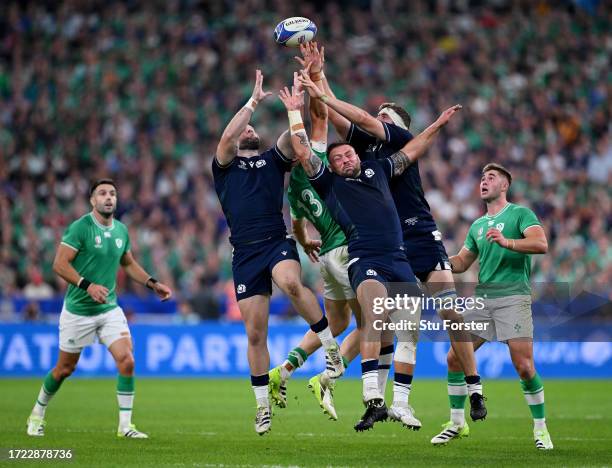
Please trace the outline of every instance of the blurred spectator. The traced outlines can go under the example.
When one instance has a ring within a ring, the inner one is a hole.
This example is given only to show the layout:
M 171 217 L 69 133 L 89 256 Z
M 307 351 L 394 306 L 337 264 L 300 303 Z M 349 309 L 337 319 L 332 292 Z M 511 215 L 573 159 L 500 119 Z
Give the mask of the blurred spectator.
M 194 325 L 200 323 L 200 318 L 193 310 L 191 304 L 187 301 L 179 301 L 177 307 L 177 312 L 174 318 L 173 322 L 178 325 Z
M 534 276 L 551 280 L 571 280 L 585 288 L 609 288 L 612 167 L 610 52 L 612 40 L 612 3 L 592 1 L 534 2 L 530 0 L 462 1 L 388 0 L 286 3 L 279 0 L 173 2 L 16 2 L 0 2 L 0 288 L 3 294 L 48 294 L 48 285 L 58 294 L 63 286 L 51 270 L 54 253 L 65 227 L 89 209 L 87 189 L 90 178 L 113 176 L 119 187 L 118 215 L 130 228 L 133 250 L 146 269 L 176 290 L 179 298 L 200 297 L 189 288 L 195 274 L 203 283 L 204 296 L 214 290 L 230 319 L 239 319 L 231 286 L 231 253 L 227 225 L 213 189 L 210 166 L 218 138 L 228 120 L 250 95 L 255 67 L 264 69 L 264 89 L 277 90 L 292 79 L 295 51 L 277 46 L 271 38 L 274 25 L 283 18 L 299 14 L 312 18 L 319 27 L 318 38 L 326 47 L 326 74 L 338 96 L 372 111 L 384 100 L 393 100 L 411 111 L 413 134 L 421 130 L 450 104 L 463 103 L 463 113 L 446 128 L 420 165 L 424 187 L 450 255 L 460 250 L 468 225 L 483 212 L 477 190 L 480 168 L 492 160 L 508 166 L 516 176 L 509 199 L 532 207 L 541 218 L 549 237 L 549 262 L 536 256 Z M 279 100 L 271 99 L 257 108 L 253 123 L 268 146 L 288 125 Z M 217 310 L 203 300 L 194 309 L 205 316 Z M 143 292 L 126 278 L 120 283 L 122 290 Z M 35 266 L 44 278 L 38 286 L 28 272 Z M 475 270 L 460 278 L 473 281 Z
M 39 269 L 33 266 L 29 268 L 29 273 L 30 281 L 25 286 L 23 290 L 23 294 L 26 299 L 33 301 L 35 301 L 52 298 L 54 294 L 52 287 L 48 284 L 44 282 L 42 275 Z

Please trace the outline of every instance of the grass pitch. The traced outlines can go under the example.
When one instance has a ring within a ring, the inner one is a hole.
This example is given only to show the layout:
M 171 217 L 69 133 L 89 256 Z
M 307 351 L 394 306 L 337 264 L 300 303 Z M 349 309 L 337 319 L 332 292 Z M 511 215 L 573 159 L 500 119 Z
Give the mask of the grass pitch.
M 612 414 L 611 381 L 561 380 L 545 379 L 547 418 L 555 449 L 551 452 L 539 452 L 533 447 L 531 418 L 518 381 L 484 381 L 489 414 L 485 422 L 470 423 L 471 436 L 442 447 L 432 447 L 430 439 L 449 418 L 445 380 L 415 380 L 410 400 L 424 426 L 419 432 L 410 431 L 395 423 L 378 423 L 372 431 L 356 434 L 352 427 L 363 411 L 360 401 L 361 382 L 357 380 L 340 381 L 335 396 L 339 419 L 336 423 L 325 418 L 307 388 L 305 380 L 297 379 L 290 382 L 288 408 L 275 411 L 271 433 L 261 437 L 253 431 L 254 401 L 248 378 L 240 380 L 137 379 L 134 420 L 138 428 L 151 436 L 147 441 L 116 438 L 117 410 L 114 379 L 74 379 L 66 381 L 47 409 L 46 436 L 40 439 L 25 435 L 25 423 L 43 379 L 0 379 L 0 457 L 0 466 L 38 466 L 42 463 L 54 466 L 229 466 L 429 466 L 478 464 L 504 466 L 552 465 L 575 466 L 609 466 L 612 460 Z M 74 456 L 73 461 L 7 461 L 8 448 L 70 448 Z

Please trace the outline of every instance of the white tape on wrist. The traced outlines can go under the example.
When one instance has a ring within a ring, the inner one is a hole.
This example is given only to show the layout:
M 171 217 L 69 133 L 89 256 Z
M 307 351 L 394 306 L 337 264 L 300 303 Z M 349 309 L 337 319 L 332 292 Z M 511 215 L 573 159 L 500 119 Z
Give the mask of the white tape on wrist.
M 252 98 L 250 98 L 248 102 L 244 106 L 244 108 L 251 110 L 251 112 L 254 112 L 257 105 L 258 104 L 256 100 Z
M 300 110 L 292 110 L 288 111 L 288 115 L 291 135 L 295 134 L 301 130 L 305 129 L 303 122 Z

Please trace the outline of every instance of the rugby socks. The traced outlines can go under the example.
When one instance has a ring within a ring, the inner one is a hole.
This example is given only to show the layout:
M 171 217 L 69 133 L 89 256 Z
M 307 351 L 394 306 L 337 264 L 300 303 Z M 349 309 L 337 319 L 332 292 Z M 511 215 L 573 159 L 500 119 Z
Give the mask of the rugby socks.
M 328 349 L 334 346 L 338 346 L 329 327 L 327 317 L 323 316 L 320 321 L 310 325 L 310 329 L 315 333 L 316 333 L 320 340 L 324 349 Z
M 468 393 L 468 386 L 463 372 L 456 372 L 448 371 L 448 384 L 447 384 L 450 406 L 451 420 L 454 425 L 463 426 L 465 425 L 465 405 Z
M 134 398 L 134 376 L 124 376 L 118 373 L 117 380 L 117 397 L 119 408 L 119 425 L 120 429 L 128 429 L 131 424 L 132 411 Z
M 286 359 L 281 366 L 281 379 L 284 381 L 290 378 L 295 370 L 302 366 L 307 359 L 308 355 L 302 348 L 297 347 L 290 351 Z
M 378 359 L 367 359 L 361 361 L 363 389 L 363 400 L 366 402 L 372 399 L 382 397 L 379 391 L 378 382 Z
M 536 372 L 535 374 L 530 380 L 521 380 L 521 385 L 526 401 L 529 406 L 534 422 L 534 430 L 546 429 L 545 417 L 544 390 L 542 380 Z
M 381 395 L 385 395 L 386 386 L 391 365 L 393 358 L 394 348 L 393 343 L 389 345 L 381 348 L 379 356 L 378 365 L 378 385 L 379 391 Z
M 408 408 L 409 397 L 411 389 L 411 384 L 413 379 L 413 375 L 398 373 L 396 372 L 394 376 L 393 397 L 393 406 L 400 407 Z
M 59 380 L 59 381 L 54 378 L 51 371 L 49 371 L 44 380 L 34 407 L 32 411 L 32 415 L 44 418 L 45 413 L 48 403 L 59 389 L 64 379 Z
M 482 385 L 481 380 L 479 375 L 474 375 L 472 376 L 466 376 L 465 381 L 467 385 L 468 395 L 472 396 L 471 395 L 475 393 L 482 395 Z
M 254 392 L 258 408 L 259 406 L 269 407 L 268 387 L 269 381 L 269 375 L 270 374 L 266 373 L 258 376 L 251 375 L 251 382 Z

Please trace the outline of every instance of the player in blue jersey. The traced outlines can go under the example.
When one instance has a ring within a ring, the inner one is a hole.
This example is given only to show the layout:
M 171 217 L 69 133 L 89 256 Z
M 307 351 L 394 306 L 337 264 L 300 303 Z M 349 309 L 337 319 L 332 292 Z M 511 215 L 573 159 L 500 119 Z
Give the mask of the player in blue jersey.
M 300 110 L 303 105 L 303 95 L 293 87 L 290 94 L 288 89 L 281 91 L 280 96 L 289 113 L 292 146 L 311 182 L 347 236 L 349 255 L 349 276 L 362 310 L 360 349 L 362 358 L 363 400 L 366 405 L 366 412 L 355 426 L 356 431 L 369 430 L 375 422 L 387 419 L 387 409 L 378 385 L 378 360 L 380 351 L 381 327 L 388 317 L 386 311 L 377 310 L 375 304 L 387 297 L 388 293 L 387 283 L 402 283 L 406 288 L 405 293 L 412 296 L 419 296 L 416 279 L 406 258 L 402 242 L 402 230 L 389 186 L 391 178 L 399 176 L 429 147 L 435 135 L 461 106 L 455 106 L 445 111 L 435 123 L 389 158 L 361 162 L 353 147 L 345 141 L 329 145 L 328 152 L 329 168 L 325 167 L 320 159 L 312 153 L 304 126 L 301 120 Z M 320 98 L 323 93 L 302 73 L 301 83 L 306 85 L 313 98 Z
M 271 424 L 271 415 L 268 391 L 269 352 L 267 346 L 267 326 L 272 280 L 288 296 L 298 313 L 309 323 L 311 328 L 319 337 L 337 377 L 343 373 L 344 368 L 338 345 L 334 339 L 316 298 L 313 293 L 302 285 L 300 264 L 295 241 L 287 235 L 282 213 L 285 174 L 291 170 L 293 154 L 288 132 L 282 134 L 273 148 L 263 152 L 259 152 L 260 140 L 254 128 L 248 123 L 258 103 L 271 94 L 262 89 L 263 77 L 261 71 L 257 70 L 253 93 L 247 104 L 234 116 L 225 129 L 218 144 L 213 164 L 213 172 L 215 187 L 231 233 L 230 240 L 233 247 L 232 268 L 237 299 L 248 337 L 248 357 L 251 374 L 251 381 L 257 403 L 255 429 L 260 435 L 269 432 Z
M 456 298 L 456 293 L 450 263 L 442 241 L 442 236 L 436 225 L 424 195 L 419 172 L 418 161 L 414 161 L 401 176 L 393 179 L 391 189 L 402 227 L 404 246 L 409 262 L 420 281 L 426 284 L 428 292 L 434 297 L 447 301 Z M 379 159 L 389 157 L 411 140 L 412 136 L 407 130 L 410 124 L 410 116 L 405 110 L 393 103 L 382 104 L 376 119 L 360 108 L 335 98 L 324 75 L 322 79 L 323 88 L 321 96 L 329 109 L 329 117 L 338 134 L 353 146 L 362 159 Z M 463 371 L 471 406 L 470 414 L 473 420 L 483 420 L 487 413 L 482 392 L 482 386 L 469 334 L 460 330 L 449 330 L 449 335 L 454 353 L 460 361 Z M 407 360 L 405 356 L 398 357 L 396 352 L 395 360 L 396 370 L 400 367 L 410 376 L 406 380 L 411 380 L 415 361 L 412 355 Z M 462 316 L 454 310 L 437 310 L 442 319 L 457 322 L 463 321 Z

